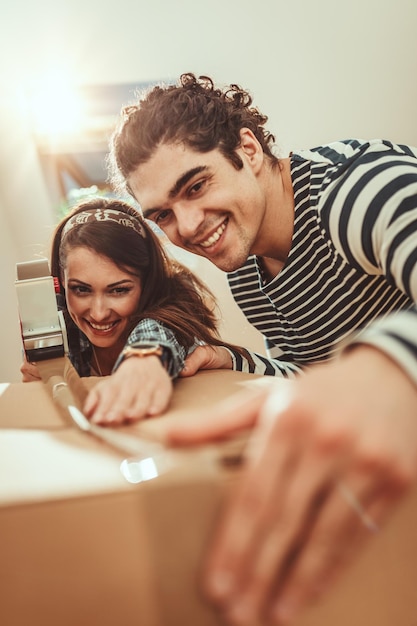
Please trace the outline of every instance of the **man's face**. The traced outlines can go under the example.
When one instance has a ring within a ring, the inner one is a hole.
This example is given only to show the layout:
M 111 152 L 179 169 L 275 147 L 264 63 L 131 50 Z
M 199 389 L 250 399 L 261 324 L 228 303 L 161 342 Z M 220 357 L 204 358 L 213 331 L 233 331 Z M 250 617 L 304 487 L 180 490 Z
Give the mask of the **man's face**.
M 147 163 L 140 165 L 129 178 L 128 182 L 146 218 L 155 222 L 174 244 L 191 252 L 207 258 L 222 270 L 229 272 L 242 266 L 250 254 L 256 252 L 265 208 L 265 198 L 251 157 L 243 147 L 237 151 L 243 162 L 243 167 L 240 171 L 216 149 L 205 153 L 195 151 L 181 144 L 161 144 Z

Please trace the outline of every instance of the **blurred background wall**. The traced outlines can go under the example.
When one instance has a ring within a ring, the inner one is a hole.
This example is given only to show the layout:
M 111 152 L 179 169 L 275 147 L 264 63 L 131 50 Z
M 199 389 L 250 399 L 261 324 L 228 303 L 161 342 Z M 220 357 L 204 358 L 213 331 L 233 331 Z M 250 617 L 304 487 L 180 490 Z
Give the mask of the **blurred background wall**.
M 60 209 L 58 197 L 39 150 L 39 140 L 35 137 L 33 115 L 27 105 L 36 87 L 52 102 L 60 84 L 97 85 L 138 84 L 175 79 L 184 71 L 210 75 L 221 84 L 236 82 L 250 90 L 258 107 L 269 115 L 269 127 L 276 136 L 279 152 L 285 156 L 289 150 L 354 136 L 364 138 L 381 137 L 417 145 L 417 3 L 413 0 L 398 0 L 394 3 L 377 0 L 324 0 L 291 2 L 279 0 L 214 0 L 204 4 L 190 0 L 109 0 L 106 4 L 99 0 L 37 0 L 14 0 L 2 14 L 0 24 L 0 217 L 1 350 L 0 381 L 20 381 L 21 345 L 14 283 L 16 262 L 29 260 L 48 253 L 48 242 Z M 190 265 L 207 280 L 219 297 L 223 313 L 223 335 L 231 341 L 261 349 L 260 338 L 245 322 L 229 296 L 223 275 L 204 261 L 190 258 Z M 68 115 L 63 104 L 53 108 L 63 119 Z

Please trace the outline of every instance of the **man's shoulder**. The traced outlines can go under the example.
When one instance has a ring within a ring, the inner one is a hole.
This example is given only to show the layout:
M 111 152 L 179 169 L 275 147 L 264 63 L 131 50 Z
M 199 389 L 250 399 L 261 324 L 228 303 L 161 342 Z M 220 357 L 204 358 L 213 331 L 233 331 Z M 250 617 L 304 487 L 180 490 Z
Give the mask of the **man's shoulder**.
M 291 156 L 294 161 L 301 160 L 307 160 L 311 162 L 338 166 L 359 157 L 364 154 L 370 152 L 392 152 L 417 158 L 417 148 L 402 144 L 396 144 L 388 140 L 382 139 L 375 139 L 365 140 L 364 139 L 347 139 L 320 145 L 310 149 L 294 151 Z

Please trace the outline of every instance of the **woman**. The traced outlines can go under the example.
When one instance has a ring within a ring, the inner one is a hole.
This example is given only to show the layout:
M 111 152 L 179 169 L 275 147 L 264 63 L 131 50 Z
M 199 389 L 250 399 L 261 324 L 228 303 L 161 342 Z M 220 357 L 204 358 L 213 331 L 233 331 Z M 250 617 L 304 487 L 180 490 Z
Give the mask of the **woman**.
M 186 357 L 197 343 L 222 345 L 216 331 L 215 315 L 204 299 L 214 298 L 207 288 L 185 267 L 167 257 L 158 239 L 137 211 L 122 201 L 97 198 L 81 204 L 62 220 L 55 232 L 52 243 L 51 262 L 52 275 L 58 278 L 60 293 L 59 299 L 66 321 L 70 359 L 81 376 L 111 376 L 98 383 L 88 395 L 84 410 L 94 423 L 119 423 L 161 413 L 167 407 L 172 391 L 172 381 L 183 369 Z M 24 382 L 41 379 L 35 365 L 25 361 L 21 368 Z

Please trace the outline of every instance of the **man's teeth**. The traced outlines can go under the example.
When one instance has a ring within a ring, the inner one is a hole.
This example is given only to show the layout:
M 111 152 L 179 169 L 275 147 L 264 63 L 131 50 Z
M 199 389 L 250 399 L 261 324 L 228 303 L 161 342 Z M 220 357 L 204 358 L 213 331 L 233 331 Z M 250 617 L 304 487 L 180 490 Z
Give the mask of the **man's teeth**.
M 95 330 L 104 331 L 108 330 L 113 327 L 113 323 L 103 325 L 95 324 L 91 322 L 89 322 L 93 329 L 94 328 Z
M 209 238 L 200 244 L 203 247 L 208 247 L 212 245 L 217 242 L 220 238 L 226 227 L 226 223 L 223 223 Z

